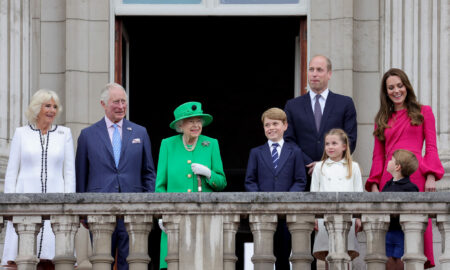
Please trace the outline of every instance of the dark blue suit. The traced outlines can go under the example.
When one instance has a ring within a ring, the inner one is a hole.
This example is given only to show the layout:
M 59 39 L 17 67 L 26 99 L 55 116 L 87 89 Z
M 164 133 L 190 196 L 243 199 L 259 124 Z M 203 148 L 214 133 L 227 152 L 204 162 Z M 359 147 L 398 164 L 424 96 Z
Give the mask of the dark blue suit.
M 271 150 L 268 143 L 254 148 L 251 150 L 246 173 L 245 184 L 246 191 L 251 192 L 276 192 L 299 191 L 304 191 L 306 186 L 306 181 L 305 166 L 303 160 L 303 154 L 300 148 L 293 143 L 285 142 L 282 147 L 277 169 L 275 169 L 272 161 Z M 274 238 L 274 253 L 276 257 L 276 270 L 289 269 L 289 258 L 291 251 L 291 236 L 287 227 L 285 219 L 279 220 L 276 232 Z
M 351 152 L 353 152 L 356 146 L 357 134 L 356 110 L 353 101 L 350 97 L 334 93 L 329 91 L 326 101 L 319 131 L 317 131 L 309 93 L 299 97 L 289 100 L 286 104 L 284 109 L 287 115 L 288 123 L 288 128 L 284 135 L 286 141 L 295 142 L 302 150 L 304 154 L 304 160 L 305 164 L 321 160 L 324 149 L 324 136 L 330 129 L 337 128 L 343 129 L 347 134 L 349 138 Z
M 153 192 L 155 184 L 155 170 L 153 160 L 151 153 L 151 144 L 146 129 L 123 118 L 121 153 L 118 167 L 116 168 L 111 141 L 107 129 L 105 119 L 103 119 L 89 127 L 82 130 L 78 139 L 78 143 L 76 157 L 76 192 L 99 192 L 103 193 L 120 192 Z M 112 243 L 112 253 L 114 258 L 116 245 L 119 249 L 118 256 L 118 270 L 124 270 L 128 269 L 128 265 L 126 261 L 128 254 L 128 235 L 124 226 L 122 218 L 117 223 L 116 229 L 113 234 Z
M 245 184 L 246 191 L 251 192 L 259 192 L 264 191 L 271 192 L 304 191 L 306 184 L 305 166 L 303 160 L 303 155 L 301 149 L 293 143 L 285 142 L 282 148 L 277 169 L 275 171 L 272 161 L 271 152 L 268 143 L 254 148 L 251 150 L 246 173 Z

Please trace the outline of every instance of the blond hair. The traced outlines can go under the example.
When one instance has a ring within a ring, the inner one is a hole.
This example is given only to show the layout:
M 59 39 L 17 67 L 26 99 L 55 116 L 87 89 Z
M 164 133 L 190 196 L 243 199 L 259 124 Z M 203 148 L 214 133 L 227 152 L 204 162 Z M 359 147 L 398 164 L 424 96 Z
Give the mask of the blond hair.
M 264 120 L 267 118 L 274 120 L 279 120 L 283 122 L 283 124 L 287 122 L 287 118 L 286 114 L 282 109 L 275 107 L 274 107 L 267 110 L 263 113 L 261 117 L 261 120 L 264 124 Z
M 327 136 L 333 135 L 337 135 L 341 141 L 342 143 L 346 145 L 346 149 L 345 149 L 343 154 L 345 162 L 347 165 L 348 172 L 347 177 L 349 180 L 352 176 L 352 164 L 353 162 L 350 149 L 348 136 L 347 135 L 344 130 L 336 128 L 337 129 L 332 129 L 327 132 L 324 137 L 326 139 Z M 321 161 L 326 161 L 329 157 L 326 153 L 325 148 L 324 146 L 324 150 Z M 323 162 L 321 167 L 321 171 L 322 170 L 324 162 Z
M 26 116 L 30 124 L 36 124 L 37 120 L 37 118 L 41 110 L 43 104 L 53 99 L 57 107 L 55 117 L 57 117 L 62 110 L 62 107 L 58 96 L 55 91 L 44 89 L 40 89 L 33 95 L 30 102 L 26 112 L 25 113 Z
M 401 149 L 399 149 L 394 152 L 393 156 L 395 159 L 395 164 L 401 166 L 401 173 L 403 177 L 408 177 L 414 173 L 417 170 L 418 166 L 418 161 L 415 155 L 411 152 L 407 150 Z

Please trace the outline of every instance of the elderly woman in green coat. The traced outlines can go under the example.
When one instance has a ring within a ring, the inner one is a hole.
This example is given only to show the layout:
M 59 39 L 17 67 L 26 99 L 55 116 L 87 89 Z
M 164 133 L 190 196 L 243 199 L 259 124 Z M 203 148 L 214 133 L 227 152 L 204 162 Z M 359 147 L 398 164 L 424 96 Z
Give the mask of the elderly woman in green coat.
M 222 191 L 226 186 L 226 180 L 223 168 L 218 142 L 216 139 L 201 135 L 203 127 L 209 125 L 212 121 L 212 116 L 208 114 L 204 114 L 200 102 L 188 102 L 181 105 L 175 109 L 174 114 L 175 120 L 170 124 L 170 128 L 174 129 L 181 134 L 170 137 L 162 140 L 159 156 L 156 181 L 156 192 L 203 192 Z M 167 237 L 164 227 L 160 221 L 163 232 L 161 238 L 160 269 L 168 268 L 165 260 L 167 253 Z

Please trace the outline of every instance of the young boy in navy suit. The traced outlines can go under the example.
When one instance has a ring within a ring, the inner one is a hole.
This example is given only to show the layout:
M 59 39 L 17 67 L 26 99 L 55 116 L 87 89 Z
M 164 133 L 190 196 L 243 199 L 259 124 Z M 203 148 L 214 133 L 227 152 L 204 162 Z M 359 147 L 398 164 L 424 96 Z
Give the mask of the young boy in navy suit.
M 271 108 L 264 112 L 261 119 L 268 142 L 251 150 L 246 173 L 245 184 L 246 191 L 251 192 L 277 192 L 304 191 L 306 186 L 306 177 L 305 168 L 302 151 L 296 144 L 284 141 L 283 136 L 288 126 L 286 113 L 282 110 L 278 108 Z M 274 237 L 274 253 L 276 257 L 276 269 L 289 269 L 289 258 L 291 250 L 291 238 L 285 220 L 279 220 L 277 228 Z

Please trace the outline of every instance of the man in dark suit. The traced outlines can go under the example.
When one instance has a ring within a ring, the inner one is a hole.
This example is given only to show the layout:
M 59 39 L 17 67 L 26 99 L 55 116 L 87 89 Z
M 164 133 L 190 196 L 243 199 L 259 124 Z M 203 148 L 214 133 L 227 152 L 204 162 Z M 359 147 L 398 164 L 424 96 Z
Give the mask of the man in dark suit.
M 76 192 L 153 192 L 155 183 L 155 170 L 151 150 L 150 140 L 145 128 L 134 123 L 124 119 L 127 107 L 127 95 L 121 84 L 111 83 L 106 85 L 102 92 L 100 102 L 105 111 L 105 117 L 91 126 L 82 130 L 78 140 L 76 159 Z M 118 249 L 117 258 L 117 265 L 119 270 L 128 270 L 128 265 L 126 258 L 128 254 L 128 234 L 124 225 L 123 219 L 119 219 L 112 237 L 112 256 L 115 257 L 115 250 Z
M 332 68 L 331 61 L 326 57 L 321 55 L 317 55 L 310 60 L 308 72 L 308 81 L 311 91 L 304 95 L 290 100 L 286 103 L 285 108 L 289 125 L 284 137 L 287 141 L 295 142 L 302 149 L 304 156 L 304 161 L 308 169 L 308 174 L 311 175 L 316 162 L 321 160 L 324 149 L 324 136 L 331 128 L 342 128 L 349 136 L 351 153 L 356 148 L 357 132 L 356 112 L 353 100 L 349 97 L 331 92 L 328 88 L 328 82 L 331 78 L 332 72 Z M 309 177 L 306 190 L 310 190 L 311 179 Z
M 278 108 L 271 108 L 264 112 L 261 119 L 263 123 L 265 134 L 268 140 L 266 143 L 251 150 L 246 173 L 245 184 L 246 191 L 251 192 L 297 192 L 304 191 L 306 184 L 306 177 L 302 151 L 296 144 L 283 141 L 283 135 L 288 126 L 285 112 Z M 279 219 L 274 238 L 274 253 L 276 257 L 276 261 L 275 265 L 277 270 L 290 269 L 289 257 L 291 253 L 291 236 L 288 230 L 285 219 Z

